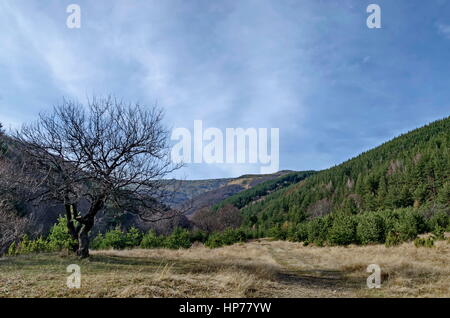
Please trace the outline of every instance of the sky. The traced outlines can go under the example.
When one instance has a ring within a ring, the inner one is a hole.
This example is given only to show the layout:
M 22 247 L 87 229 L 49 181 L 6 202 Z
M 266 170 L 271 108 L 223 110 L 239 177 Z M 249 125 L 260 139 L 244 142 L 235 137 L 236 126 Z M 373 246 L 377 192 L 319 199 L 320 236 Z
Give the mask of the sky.
M 86 97 L 112 94 L 125 100 L 151 106 L 156 104 L 165 109 L 165 124 L 171 128 L 184 127 L 192 131 L 195 120 L 202 120 L 204 127 L 227 128 L 279 128 L 279 169 L 304 170 L 321 170 L 340 163 L 405 132 L 450 115 L 450 0 L 370 0 L 346 0 L 336 1 L 314 0 L 99 0 L 93 1 L 69 0 L 1 0 L 0 5 L 0 120 L 6 128 L 14 129 L 25 123 L 36 119 L 39 112 L 48 111 L 64 97 L 86 101 Z M 189 164 L 173 176 L 191 179 L 232 177 L 260 171 L 260 164 L 199 164 Z M 373 2 L 381 7 L 381 29 L 368 29 L 366 7 Z M 81 9 L 81 28 L 68 29 L 66 7 L 77 3 Z

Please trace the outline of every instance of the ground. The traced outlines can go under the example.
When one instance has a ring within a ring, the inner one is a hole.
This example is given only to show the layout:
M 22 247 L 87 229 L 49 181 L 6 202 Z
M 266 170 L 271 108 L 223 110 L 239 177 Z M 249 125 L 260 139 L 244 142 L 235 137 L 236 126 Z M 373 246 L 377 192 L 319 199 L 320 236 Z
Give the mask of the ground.
M 258 240 L 250 242 L 211 250 L 201 245 L 197 245 L 187 250 L 166 250 L 162 249 L 148 250 L 139 249 L 118 251 L 93 251 L 90 259 L 82 260 L 63 254 L 42 254 L 0 258 L 0 297 L 450 297 L 450 241 L 439 241 L 434 248 L 416 248 L 411 242 L 395 247 L 387 248 L 382 245 L 338 247 L 317 247 L 282 241 Z M 366 282 L 369 275 L 366 271 L 368 264 L 378 264 L 381 269 L 382 284 L 380 289 L 368 289 Z M 68 289 L 65 282 L 70 274 L 65 269 L 70 264 L 78 264 L 81 269 L 81 289 Z

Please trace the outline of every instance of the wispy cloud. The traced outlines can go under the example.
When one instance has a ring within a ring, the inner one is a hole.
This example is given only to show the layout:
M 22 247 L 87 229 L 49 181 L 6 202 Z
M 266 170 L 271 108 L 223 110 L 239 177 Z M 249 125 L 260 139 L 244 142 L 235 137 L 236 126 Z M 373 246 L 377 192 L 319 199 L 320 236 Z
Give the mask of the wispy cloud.
M 407 0 L 391 1 L 380 0 L 385 24 L 382 30 L 368 30 L 365 24 L 367 15 L 364 4 L 357 0 L 348 0 L 337 3 L 323 1 L 229 0 L 177 0 L 77 1 L 82 11 L 82 28 L 75 30 L 66 29 L 66 1 L 14 0 L 1 0 L 0 8 L 0 121 L 17 124 L 34 118 L 39 111 L 54 104 L 64 95 L 84 99 L 86 95 L 113 93 L 128 100 L 151 104 L 156 102 L 166 109 L 169 126 L 191 128 L 195 119 L 202 119 L 205 127 L 273 127 L 280 128 L 281 169 L 321 169 L 346 159 L 349 153 L 355 154 L 392 136 L 392 132 L 422 123 L 424 118 L 437 118 L 449 113 L 448 74 L 450 63 L 443 52 L 449 49 L 450 42 L 436 37 L 436 32 L 450 39 L 450 26 L 446 24 L 419 24 L 421 41 L 405 26 L 416 18 L 422 21 L 444 21 L 449 15 L 447 6 L 443 5 L 437 11 L 424 3 L 410 5 Z M 258 166 L 193 166 L 184 171 L 188 178 L 225 176 L 258 171 Z
M 437 23 L 437 27 L 439 34 L 443 35 L 445 38 L 450 39 L 450 26 L 449 24 Z

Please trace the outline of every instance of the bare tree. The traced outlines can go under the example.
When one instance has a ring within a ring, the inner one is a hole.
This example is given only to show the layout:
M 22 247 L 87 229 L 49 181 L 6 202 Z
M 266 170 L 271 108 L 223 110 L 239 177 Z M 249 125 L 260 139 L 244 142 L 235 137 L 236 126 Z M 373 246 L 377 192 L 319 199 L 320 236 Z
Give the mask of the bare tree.
M 112 97 L 88 100 L 87 107 L 72 100 L 65 100 L 59 105 L 55 106 L 52 114 L 41 114 L 36 122 L 23 126 L 14 138 L 24 150 L 28 159 L 26 170 L 40 176 L 39 182 L 33 185 L 35 195 L 32 200 L 55 200 L 64 204 L 69 232 L 77 242 L 74 249 L 81 258 L 89 256 L 89 233 L 94 224 L 96 214 L 108 205 L 114 205 L 125 212 L 134 213 L 146 221 L 155 221 L 176 216 L 177 212 L 170 209 L 161 203 L 170 193 L 167 189 L 167 182 L 162 182 L 162 178 L 182 165 L 173 165 L 169 155 L 168 132 L 163 125 L 163 111 L 155 106 L 148 109 L 138 104 L 127 104 Z
M 28 219 L 18 215 L 16 210 L 14 207 L 14 200 L 17 200 L 24 193 L 15 186 L 19 183 L 15 182 L 20 178 L 20 172 L 12 168 L 10 161 L 5 156 L 7 148 L 6 146 L 5 137 L 1 128 L 1 122 L 0 124 L 0 256 L 4 254 L 4 253 L 11 244 L 19 239 L 24 234 L 28 223 Z
M 14 209 L 6 199 L 1 199 L 0 202 L 0 257 L 10 245 L 17 240 L 24 234 L 28 219 L 22 218 L 16 215 Z

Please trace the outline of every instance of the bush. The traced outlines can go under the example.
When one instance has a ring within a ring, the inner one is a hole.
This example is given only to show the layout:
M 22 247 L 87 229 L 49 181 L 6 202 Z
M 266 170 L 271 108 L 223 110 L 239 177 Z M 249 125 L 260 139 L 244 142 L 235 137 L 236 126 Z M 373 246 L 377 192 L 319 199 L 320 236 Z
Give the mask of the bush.
M 431 232 L 437 231 L 439 232 L 441 231 L 445 231 L 445 229 L 449 228 L 450 224 L 450 217 L 446 211 L 440 211 L 436 213 L 428 220 L 427 224 Z
M 432 233 L 434 237 L 435 240 L 445 240 L 445 229 L 441 227 L 437 226 L 433 231 Z
M 231 245 L 240 242 L 244 242 L 248 239 L 245 231 L 241 229 L 226 229 L 224 232 L 220 233 L 219 232 L 213 233 L 209 236 L 207 241 L 205 242 L 205 246 L 212 248 L 216 248 L 221 247 L 227 245 Z
M 391 247 L 399 245 L 402 241 L 401 242 L 400 235 L 397 233 L 392 231 L 387 234 L 385 244 L 386 247 Z
M 118 228 L 109 231 L 104 234 L 100 234 L 95 237 L 90 246 L 94 249 L 107 249 L 111 248 L 116 249 L 122 249 L 135 247 L 140 245 L 142 234 L 135 228 L 131 228 L 128 232 L 124 232 Z
M 104 235 L 101 233 L 98 234 L 98 235 L 94 237 L 90 244 L 90 248 L 96 250 L 104 249 L 106 248 L 104 242 Z
M 210 234 L 206 242 L 205 241 L 205 246 L 211 248 L 216 248 L 221 247 L 224 245 L 221 234 L 216 232 L 217 233 L 214 233 Z
M 24 235 L 19 243 L 15 243 L 11 244 L 8 250 L 7 254 L 10 256 L 24 254 L 36 253 L 41 252 L 48 252 L 52 251 L 48 241 L 44 238 L 40 237 L 34 240 L 29 239 L 28 235 Z
M 358 242 L 362 244 L 379 243 L 385 243 L 385 225 L 383 219 L 379 214 L 373 213 L 366 213 L 361 215 L 360 215 L 358 219 L 358 223 L 356 229 L 356 234 Z
M 387 238 L 388 234 L 391 232 L 395 231 L 395 227 L 398 222 L 399 216 L 398 209 L 397 211 L 389 210 L 384 210 L 378 213 L 380 214 L 380 215 L 383 220 L 384 226 L 384 237 Z
M 160 248 L 164 246 L 164 237 L 158 236 L 154 230 L 149 230 L 143 237 L 140 246 L 142 248 L 150 249 L 151 248 Z
M 414 245 L 417 247 L 426 247 L 430 248 L 434 246 L 434 242 L 433 238 L 416 238 L 414 241 Z
M 293 233 L 289 237 L 290 240 L 294 242 L 306 242 L 308 239 L 308 223 L 306 222 L 302 222 L 304 223 L 299 223 L 295 228 Z
M 276 225 L 269 229 L 268 235 L 272 238 L 278 240 L 286 240 L 288 234 L 286 229 L 284 228 L 280 225 Z
M 189 248 L 192 244 L 190 239 L 190 235 L 189 231 L 186 230 L 181 228 L 176 228 L 170 235 L 165 238 L 164 243 L 164 247 L 171 249 Z
M 51 250 L 58 250 L 67 249 L 72 250 L 73 246 L 77 243 L 70 235 L 67 227 L 67 217 L 60 217 L 55 225 L 51 228 L 48 238 L 47 236 L 49 246 Z
M 222 234 L 222 238 L 224 245 L 231 245 L 238 242 L 245 242 L 246 240 L 246 236 L 244 231 L 239 229 L 226 229 Z
M 190 233 L 190 239 L 191 243 L 198 242 L 205 243 L 208 238 L 208 233 L 205 232 L 201 230 L 197 230 Z
M 60 217 L 54 225 L 53 225 L 47 238 L 39 237 L 33 240 L 30 239 L 28 235 L 24 235 L 21 240 L 17 243 L 15 242 L 10 245 L 7 252 L 8 255 L 14 255 L 34 253 L 43 252 L 50 252 L 59 251 L 63 249 L 71 249 L 76 242 L 77 241 L 73 240 L 68 231 L 65 217 Z
M 91 245 L 92 249 L 108 249 L 112 248 L 117 249 L 123 249 L 124 247 L 124 242 L 123 244 L 124 238 L 124 234 L 117 228 L 118 229 L 111 230 L 105 233 L 104 235 L 102 234 L 97 235 L 94 239 Z
M 357 223 L 354 216 L 345 214 L 338 214 L 335 218 L 333 224 L 328 233 L 327 239 L 330 244 L 335 245 L 347 245 L 356 242 L 356 229 Z
M 125 247 L 128 248 L 137 247 L 140 245 L 142 238 L 142 234 L 137 228 L 133 227 L 126 233 L 125 240 Z
M 399 235 L 400 241 L 407 241 L 415 239 L 417 235 L 425 232 L 427 228 L 425 220 L 422 214 L 416 211 L 408 209 L 402 209 L 398 220 L 395 226 L 395 230 Z
M 258 229 L 254 228 L 253 229 L 243 228 L 242 230 L 244 231 L 246 239 L 254 239 L 263 237 L 263 236 Z
M 308 242 L 311 242 L 317 244 L 318 246 L 322 246 L 326 240 L 328 234 L 328 230 L 331 224 L 332 220 L 329 216 L 328 218 L 316 218 L 308 222 L 306 226 L 307 232 L 307 238 Z
M 18 254 L 17 245 L 16 241 L 15 243 L 14 241 L 9 247 L 6 253 L 6 255 L 10 256 L 14 256 Z

